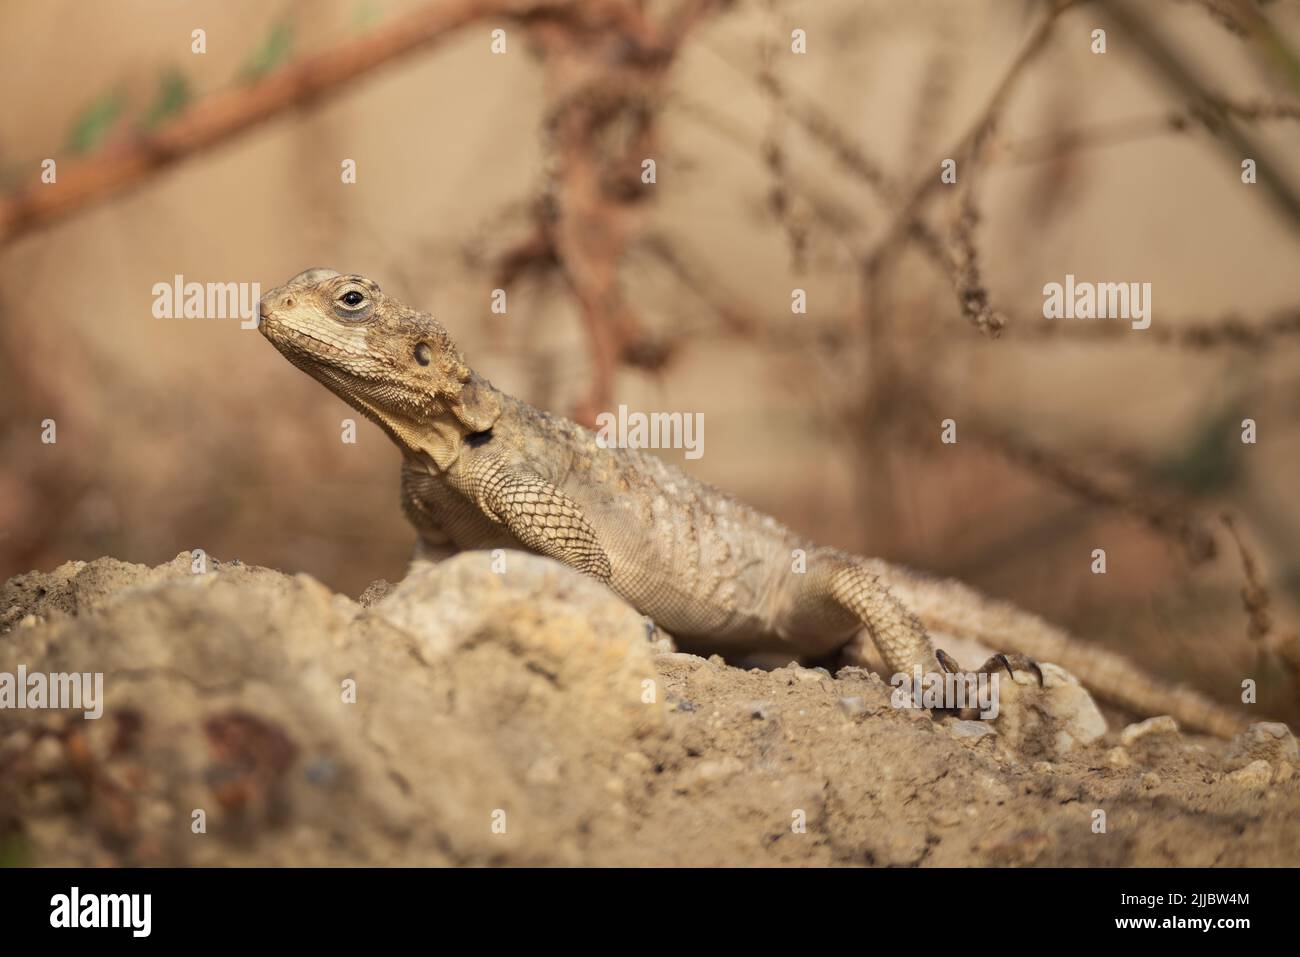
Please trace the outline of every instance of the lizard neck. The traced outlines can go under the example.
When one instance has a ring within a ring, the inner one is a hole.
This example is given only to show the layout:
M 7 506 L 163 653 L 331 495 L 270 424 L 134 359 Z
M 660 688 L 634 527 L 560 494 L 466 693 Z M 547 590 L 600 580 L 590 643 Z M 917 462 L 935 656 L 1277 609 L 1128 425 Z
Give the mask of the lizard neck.
M 472 372 L 455 398 L 437 404 L 435 413 L 412 423 L 400 422 L 385 423 L 385 428 L 408 456 L 432 466 L 444 474 L 458 461 L 467 436 L 485 432 L 491 429 L 501 415 L 501 395 L 485 379 Z
M 425 420 L 417 426 L 402 429 L 402 433 L 394 436 L 396 440 L 408 457 L 444 474 L 458 461 L 466 435 L 473 434 L 471 430 L 452 413 L 446 412 Z

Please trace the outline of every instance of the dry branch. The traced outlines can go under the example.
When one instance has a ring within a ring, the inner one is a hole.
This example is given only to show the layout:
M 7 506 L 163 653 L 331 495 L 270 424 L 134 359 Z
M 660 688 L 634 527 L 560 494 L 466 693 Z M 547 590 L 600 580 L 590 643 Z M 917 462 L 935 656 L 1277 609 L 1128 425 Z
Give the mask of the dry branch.
M 1295 228 L 1300 228 L 1300 194 L 1278 171 L 1281 167 L 1270 155 L 1235 119 L 1225 100 L 1217 96 L 1202 83 L 1194 70 L 1177 51 L 1150 23 L 1145 13 L 1138 10 L 1138 6 L 1125 0 L 1098 0 L 1115 23 L 1119 24 L 1146 55 L 1148 60 L 1171 90 L 1190 102 L 1190 109 L 1223 146 L 1234 163 L 1245 157 L 1256 159 L 1259 183 L 1267 189 Z M 1251 30 L 1257 32 L 1267 29 L 1267 21 L 1256 11 L 1250 11 L 1248 4 L 1239 4 L 1240 9 L 1249 15 Z
M 992 133 L 1010 96 L 1028 68 L 1045 48 L 1060 14 L 1075 4 L 1067 1 L 1052 3 L 1005 72 L 981 113 L 957 142 L 949 147 L 941 157 L 956 160 L 959 170 L 969 162 L 978 158 Z M 889 255 L 891 248 L 903 242 L 914 233 L 927 202 L 941 183 L 939 175 L 939 160 L 929 165 L 903 201 L 893 222 L 864 265 L 863 274 L 870 277 L 878 272 L 880 261 Z
M 981 442 L 996 450 L 1010 461 L 1051 481 L 1081 499 L 1126 513 L 1142 521 L 1153 530 L 1179 543 L 1189 561 L 1198 564 L 1213 559 L 1217 553 L 1216 540 L 1206 525 L 1191 509 L 1167 496 L 1158 495 L 1102 476 L 1068 458 L 1058 450 L 1042 448 L 1023 438 L 1003 433 L 987 432 L 979 436 Z
M 344 42 L 269 75 L 255 83 L 218 92 L 193 105 L 156 133 L 143 135 L 128 144 L 113 146 L 86 158 L 60 160 L 57 182 L 48 184 L 37 182 L 0 199 L 0 244 L 117 195 L 176 162 L 212 148 L 292 108 L 308 104 L 383 65 L 434 43 L 459 27 L 487 17 L 520 17 L 580 7 L 587 21 L 612 16 L 610 10 L 623 10 L 620 4 L 601 2 L 581 4 L 570 0 L 445 0 L 398 18 L 361 37 Z
M 1262 322 L 1249 322 L 1235 313 L 1212 319 L 1170 319 L 1135 334 L 1127 324 L 1102 322 L 1070 323 L 1062 320 L 1012 323 L 1014 338 L 1068 342 L 1113 342 L 1123 339 L 1132 344 L 1170 346 L 1192 350 L 1206 350 L 1222 348 L 1238 348 L 1256 351 L 1274 347 L 1281 341 L 1300 337 L 1300 306 L 1276 313 Z

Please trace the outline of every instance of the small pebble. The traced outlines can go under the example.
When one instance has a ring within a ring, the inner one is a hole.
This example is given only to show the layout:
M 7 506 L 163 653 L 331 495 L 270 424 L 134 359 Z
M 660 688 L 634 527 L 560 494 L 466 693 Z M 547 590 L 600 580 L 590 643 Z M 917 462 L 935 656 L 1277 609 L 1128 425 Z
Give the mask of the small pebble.
M 977 744 L 987 738 L 996 737 L 997 733 L 987 722 L 962 720 L 954 722 L 950 729 L 953 736 L 970 746 Z
M 1266 787 L 1272 779 L 1272 767 L 1268 762 L 1261 759 L 1252 762 L 1240 769 L 1227 775 L 1227 779 L 1233 784 L 1243 788 L 1256 789 Z
M 961 816 L 959 812 L 952 808 L 938 808 L 930 814 L 930 820 L 938 826 L 945 827 L 954 827 L 961 823 Z
M 865 713 L 866 708 L 864 699 L 860 696 L 848 696 L 837 699 L 839 706 L 846 716 L 853 717 Z
M 1145 737 L 1160 734 L 1178 734 L 1179 728 L 1175 720 L 1170 715 L 1159 715 L 1140 722 L 1128 725 L 1121 733 L 1121 743 L 1125 746 L 1130 746 L 1137 741 Z
M 1132 763 L 1130 756 L 1126 749 L 1122 747 L 1113 747 L 1107 752 L 1106 757 L 1107 764 L 1113 768 L 1120 769 L 1124 769 L 1130 767 Z
M 1251 725 L 1233 739 L 1227 757 L 1229 767 L 1239 768 L 1253 760 L 1266 760 L 1272 762 L 1300 762 L 1300 748 L 1287 725 L 1276 722 L 1258 722 Z

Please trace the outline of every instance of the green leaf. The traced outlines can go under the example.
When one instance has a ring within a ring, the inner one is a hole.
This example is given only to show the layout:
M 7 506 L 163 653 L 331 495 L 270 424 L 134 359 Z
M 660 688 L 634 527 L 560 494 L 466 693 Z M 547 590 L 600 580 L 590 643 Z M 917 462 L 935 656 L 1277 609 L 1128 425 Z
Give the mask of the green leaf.
M 30 846 L 22 836 L 16 833 L 0 834 L 0 868 L 8 868 L 29 867 L 33 866 Z
M 247 81 L 257 80 L 269 73 L 288 58 L 292 50 L 293 42 L 293 30 L 289 21 L 280 21 L 274 25 L 264 42 L 245 62 L 240 71 L 240 78 Z
M 75 153 L 88 153 L 101 143 L 110 131 L 114 123 L 122 111 L 125 103 L 124 97 L 119 92 L 110 92 L 102 95 L 91 102 L 75 120 L 65 140 L 65 150 Z
M 143 121 L 144 130 L 153 130 L 184 109 L 189 103 L 193 96 L 188 80 L 179 70 L 171 69 L 160 77 L 156 97 Z
M 1245 412 L 1234 404 L 1225 409 L 1210 415 L 1203 419 L 1183 447 L 1156 464 L 1152 471 L 1158 480 L 1172 485 L 1193 496 L 1209 496 L 1225 492 L 1240 480 L 1242 471 L 1240 432 L 1240 424 Z

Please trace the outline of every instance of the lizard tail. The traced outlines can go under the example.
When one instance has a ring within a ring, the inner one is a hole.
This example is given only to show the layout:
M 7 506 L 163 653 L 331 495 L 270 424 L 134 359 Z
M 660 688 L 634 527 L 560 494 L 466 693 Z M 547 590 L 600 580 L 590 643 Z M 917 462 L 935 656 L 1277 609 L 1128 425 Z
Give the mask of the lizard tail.
M 1189 688 L 1169 683 L 1151 675 L 1121 655 L 1079 640 L 1035 615 L 1004 602 L 994 601 L 955 581 L 933 579 L 881 563 L 872 563 L 896 595 L 917 612 L 928 628 L 975 641 L 991 649 L 1016 651 L 1041 661 L 1056 663 L 1071 673 L 1098 698 L 1143 717 L 1167 713 L 1185 728 L 1228 738 L 1245 729 L 1248 719 Z

